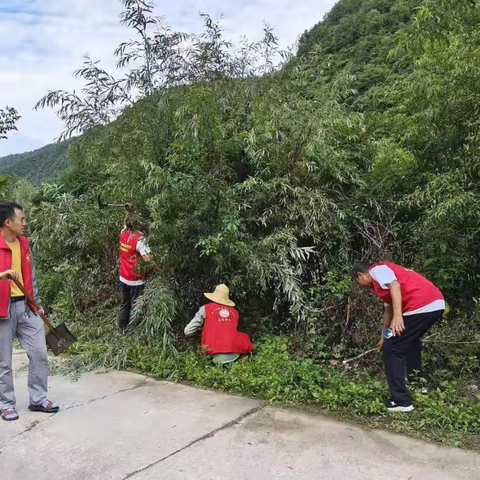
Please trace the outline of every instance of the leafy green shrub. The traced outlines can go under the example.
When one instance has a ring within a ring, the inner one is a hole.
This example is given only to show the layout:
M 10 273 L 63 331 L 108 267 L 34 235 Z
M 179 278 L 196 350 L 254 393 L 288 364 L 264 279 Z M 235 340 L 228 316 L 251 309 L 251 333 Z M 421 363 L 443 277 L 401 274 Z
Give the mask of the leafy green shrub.
M 277 42 L 269 33 L 262 44 L 265 66 L 245 70 L 250 55 L 240 56 L 225 43 L 217 24 L 207 19 L 205 37 L 197 37 L 192 56 L 177 58 L 178 38 L 171 33 L 152 39 L 144 30 L 141 42 L 174 42 L 156 58 L 150 50 L 127 76 L 143 97 L 125 109 L 113 123 L 120 105 L 107 95 L 99 97 L 96 110 L 83 100 L 63 110 L 68 130 L 79 128 L 88 131 L 69 146 L 69 169 L 34 192 L 20 187 L 16 192 L 26 199 L 43 295 L 57 317 L 68 321 L 79 338 L 70 358 L 77 367 L 136 368 L 155 375 L 278 402 L 311 404 L 358 419 L 368 416 L 369 423 L 415 434 L 421 427 L 425 436 L 453 443 L 478 434 L 478 416 L 479 346 L 478 342 L 479 314 L 476 303 L 480 284 L 478 123 L 480 46 L 479 10 L 466 0 L 340 1 L 322 23 L 303 37 L 298 55 L 276 71 L 270 58 Z M 346 374 L 333 366 L 376 345 L 382 325 L 382 302 L 352 285 L 349 273 L 352 262 L 362 259 L 370 262 L 391 260 L 417 270 L 440 286 L 451 308 L 442 325 L 434 327 L 425 347 L 425 380 L 433 390 L 427 397 L 416 396 L 419 410 L 403 420 L 385 416 L 381 401 L 386 394 L 378 355 L 366 355 Z M 95 202 L 98 194 L 115 203 L 130 202 L 151 224 L 150 243 L 163 275 L 153 278 L 137 311 L 139 329 L 126 337 L 116 332 L 118 239 L 124 213 L 120 210 L 100 210 Z M 204 300 L 202 294 L 221 282 L 228 283 L 241 314 L 241 328 L 251 333 L 259 353 L 222 371 L 189 347 L 180 332 Z M 114 84 L 104 71 L 87 62 L 83 70 L 103 92 Z M 44 101 L 61 102 L 63 97 L 54 92 Z M 124 1 L 129 9 L 150 3 Z M 164 60 L 169 68 L 149 72 Z

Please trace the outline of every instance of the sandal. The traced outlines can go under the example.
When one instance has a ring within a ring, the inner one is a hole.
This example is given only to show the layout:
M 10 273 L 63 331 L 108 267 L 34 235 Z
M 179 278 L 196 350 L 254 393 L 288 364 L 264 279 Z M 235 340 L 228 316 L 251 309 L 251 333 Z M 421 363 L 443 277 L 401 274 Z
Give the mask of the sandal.
M 6 408 L 8 409 L 3 409 L 0 411 L 1 413 L 1 418 L 5 421 L 14 421 L 19 419 L 19 417 L 15 409 L 13 408 Z
M 33 412 L 54 413 L 58 412 L 59 411 L 59 407 L 53 402 L 49 400 L 45 400 L 42 404 L 38 405 L 29 405 L 29 410 Z

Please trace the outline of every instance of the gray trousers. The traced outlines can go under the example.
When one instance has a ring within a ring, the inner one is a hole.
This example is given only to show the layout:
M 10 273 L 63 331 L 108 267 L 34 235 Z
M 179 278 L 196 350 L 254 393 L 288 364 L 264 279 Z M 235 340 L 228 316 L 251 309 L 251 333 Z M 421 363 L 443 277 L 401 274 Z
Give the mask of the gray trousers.
M 25 302 L 10 302 L 9 317 L 0 319 L 0 409 L 15 407 L 16 401 L 14 391 L 12 363 L 13 347 L 13 341 L 16 335 L 22 346 L 26 351 L 29 359 L 28 387 L 31 405 L 40 405 L 47 399 L 48 379 L 49 368 L 43 321 L 39 316 L 30 311 Z

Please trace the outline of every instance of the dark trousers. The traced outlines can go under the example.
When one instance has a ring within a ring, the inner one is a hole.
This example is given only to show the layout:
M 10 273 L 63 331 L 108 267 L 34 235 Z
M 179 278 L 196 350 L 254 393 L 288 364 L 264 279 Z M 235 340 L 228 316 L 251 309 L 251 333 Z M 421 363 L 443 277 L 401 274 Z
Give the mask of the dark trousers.
M 430 328 L 442 318 L 443 310 L 413 315 L 407 315 L 403 317 L 405 329 L 401 336 L 392 337 L 384 340 L 383 355 L 386 374 L 392 400 L 401 405 L 405 404 L 408 405 L 412 402 L 406 385 L 406 375 L 412 376 L 416 371 L 421 372 L 421 351 L 422 349 L 421 338 Z
M 122 296 L 122 302 L 120 311 L 118 319 L 118 325 L 121 330 L 126 330 L 131 322 L 131 312 L 134 305 L 143 292 L 144 288 L 144 285 L 132 286 L 127 285 L 120 281 L 121 286 Z

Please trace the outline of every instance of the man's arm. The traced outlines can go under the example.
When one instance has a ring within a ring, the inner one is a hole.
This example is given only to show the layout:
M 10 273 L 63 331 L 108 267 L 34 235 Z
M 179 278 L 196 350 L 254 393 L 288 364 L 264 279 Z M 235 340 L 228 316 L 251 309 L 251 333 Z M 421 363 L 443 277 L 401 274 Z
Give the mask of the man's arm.
M 38 278 L 36 274 L 34 262 L 32 252 L 30 251 L 31 264 L 32 272 L 32 281 L 33 293 L 34 299 L 37 304 L 39 308 L 38 313 L 44 314 L 45 313 L 44 309 L 41 305 L 41 300 L 39 295 Z
M 153 258 L 151 251 L 145 238 L 146 237 L 142 237 L 138 240 L 137 245 L 137 250 L 140 254 L 145 262 L 151 262 Z
M 386 304 L 385 303 L 384 312 L 383 331 L 389 328 L 391 324 L 391 322 L 393 318 L 393 309 L 392 305 Z
M 33 295 L 36 302 L 39 306 L 41 304 L 41 300 L 39 296 L 38 278 L 36 274 L 35 266 L 33 258 L 32 252 L 30 252 L 31 265 L 32 277 Z
M 205 308 L 203 305 L 198 311 L 194 317 L 186 327 L 185 326 L 184 332 L 186 336 L 190 336 L 192 335 L 198 330 L 202 328 L 205 320 Z
M 402 313 L 402 298 L 401 287 L 392 269 L 391 269 L 386 265 L 380 265 L 371 269 L 370 272 L 371 277 L 379 284 L 382 289 L 390 291 L 392 302 L 392 317 L 391 322 L 389 325 L 392 329 L 394 335 L 401 335 L 404 330 L 404 325 Z M 384 316 L 384 326 L 386 322 L 386 320 Z
M 394 279 L 389 285 L 389 289 L 391 294 L 392 300 L 393 317 L 390 326 L 392 329 L 394 335 L 401 335 L 405 329 L 404 324 L 402 313 L 402 296 L 401 287 L 398 281 Z
M 384 309 L 384 316 L 382 332 L 380 340 L 378 343 L 378 349 L 380 352 L 383 348 L 383 344 L 385 339 L 383 335 L 383 331 L 384 331 L 390 327 L 393 317 L 393 308 L 391 305 L 385 304 Z

